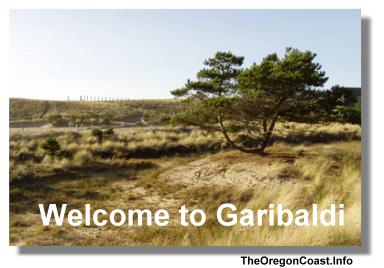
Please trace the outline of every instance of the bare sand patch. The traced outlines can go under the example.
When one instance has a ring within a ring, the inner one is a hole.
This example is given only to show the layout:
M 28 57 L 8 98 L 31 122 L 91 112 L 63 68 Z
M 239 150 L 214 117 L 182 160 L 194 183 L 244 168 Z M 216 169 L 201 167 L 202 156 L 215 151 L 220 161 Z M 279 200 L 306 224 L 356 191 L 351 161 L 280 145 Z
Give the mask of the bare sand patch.
M 163 179 L 172 184 L 182 184 L 188 186 L 235 185 L 239 187 L 248 187 L 261 184 L 270 185 L 285 183 L 292 181 L 285 171 L 293 165 L 287 159 L 283 158 L 266 156 L 266 157 L 233 151 L 229 151 L 210 156 L 169 169 L 159 175 L 159 179 Z

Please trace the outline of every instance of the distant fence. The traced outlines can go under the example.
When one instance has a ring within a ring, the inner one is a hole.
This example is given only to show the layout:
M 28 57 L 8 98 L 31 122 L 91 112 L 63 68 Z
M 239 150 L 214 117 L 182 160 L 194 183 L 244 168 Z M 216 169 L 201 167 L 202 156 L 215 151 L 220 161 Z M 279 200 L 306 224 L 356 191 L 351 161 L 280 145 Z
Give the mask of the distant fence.
M 111 97 L 93 96 L 80 96 L 80 101 L 98 102 L 120 102 L 127 101 L 130 99 L 126 98 L 117 98 Z

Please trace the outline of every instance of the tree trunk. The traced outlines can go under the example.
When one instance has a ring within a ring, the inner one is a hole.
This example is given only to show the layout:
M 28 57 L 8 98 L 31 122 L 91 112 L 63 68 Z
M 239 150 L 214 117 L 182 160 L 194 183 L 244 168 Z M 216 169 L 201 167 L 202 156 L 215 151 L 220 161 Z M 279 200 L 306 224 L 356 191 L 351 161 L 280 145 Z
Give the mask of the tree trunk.
M 264 151 L 268 144 L 272 135 L 272 133 L 279 115 L 279 109 L 281 105 L 285 100 L 287 98 L 284 97 L 280 98 L 274 109 L 274 115 L 270 124 L 268 128 L 267 124 L 267 120 L 263 120 L 263 126 L 264 132 L 265 130 L 264 136 L 259 148 L 250 149 L 242 146 L 237 145 L 234 141 L 232 141 L 227 132 L 224 125 L 221 111 L 219 108 L 217 118 L 222 133 L 229 144 L 236 149 L 237 149 L 243 152 L 249 153 L 264 154 Z
M 246 153 L 255 153 L 259 154 L 264 153 L 259 149 L 248 149 L 238 145 L 233 141 L 232 141 L 227 132 L 224 126 L 222 116 L 220 110 L 218 113 L 218 120 L 220 127 L 222 133 L 229 144 L 236 149 Z
M 269 142 L 272 135 L 273 130 L 278 117 L 278 114 L 276 114 L 273 118 L 271 123 L 269 127 L 267 132 L 264 134 L 264 138 L 261 144 L 261 145 L 260 149 L 262 153 L 263 153 L 265 149 L 268 145 Z
M 263 153 L 269 142 L 272 135 L 273 130 L 279 115 L 279 109 L 282 103 L 284 102 L 285 98 L 283 97 L 284 98 L 280 98 L 280 99 L 276 105 L 275 110 L 274 108 L 275 113 L 272 119 L 271 123 L 268 128 L 267 132 L 264 134 L 264 138 L 261 144 L 260 151 Z M 266 126 L 266 123 L 264 120 L 264 130 Z

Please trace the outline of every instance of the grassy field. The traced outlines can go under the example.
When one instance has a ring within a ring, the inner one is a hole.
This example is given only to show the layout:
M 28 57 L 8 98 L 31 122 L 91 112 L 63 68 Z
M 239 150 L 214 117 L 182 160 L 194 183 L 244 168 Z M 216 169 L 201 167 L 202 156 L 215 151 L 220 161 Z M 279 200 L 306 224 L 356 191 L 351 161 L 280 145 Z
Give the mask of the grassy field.
M 284 245 L 360 245 L 360 196 L 360 126 L 347 124 L 309 125 L 300 124 L 284 124 L 276 134 L 273 145 L 267 149 L 267 156 L 250 155 L 231 150 L 218 132 L 209 132 L 193 128 L 157 127 L 137 127 L 117 129 L 115 134 L 107 138 L 101 143 L 86 129 L 42 127 L 38 128 L 10 129 L 10 242 L 14 245 L 237 245 L 279 246 Z M 81 208 L 88 203 L 96 208 L 115 209 L 146 208 L 155 210 L 161 208 L 167 209 L 171 215 L 171 219 L 176 218 L 177 210 L 184 204 L 191 208 L 202 208 L 208 213 L 207 223 L 202 227 L 181 227 L 177 221 L 171 221 L 168 227 L 115 227 L 108 225 L 104 227 L 82 226 L 44 227 L 41 223 L 37 203 L 68 203 L 71 208 Z M 214 213 L 219 205 L 226 202 L 234 203 L 239 208 L 264 208 L 270 203 L 281 203 L 292 209 L 309 207 L 314 202 L 322 208 L 332 203 L 345 203 L 345 227 L 223 227 L 216 222 Z M 48 136 L 54 136 L 61 146 L 60 154 L 53 157 L 48 155 L 39 147 Z

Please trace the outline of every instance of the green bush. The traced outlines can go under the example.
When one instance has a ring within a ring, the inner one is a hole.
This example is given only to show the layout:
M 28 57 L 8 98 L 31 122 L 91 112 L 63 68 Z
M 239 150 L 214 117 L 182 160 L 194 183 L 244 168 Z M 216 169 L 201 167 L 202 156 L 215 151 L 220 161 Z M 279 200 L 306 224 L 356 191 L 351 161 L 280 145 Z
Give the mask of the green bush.
M 61 149 L 60 145 L 57 141 L 56 138 L 52 137 L 48 137 L 41 145 L 41 148 L 49 154 L 47 155 L 53 156 L 59 154 L 59 153 Z
M 91 135 L 97 138 L 98 143 L 100 143 L 100 145 L 103 141 L 103 133 L 104 135 L 103 131 L 97 128 L 94 128 L 93 130 L 92 128 Z
M 347 122 L 355 124 L 361 124 L 361 101 L 359 100 L 352 106 L 337 106 L 336 109 L 342 122 Z

